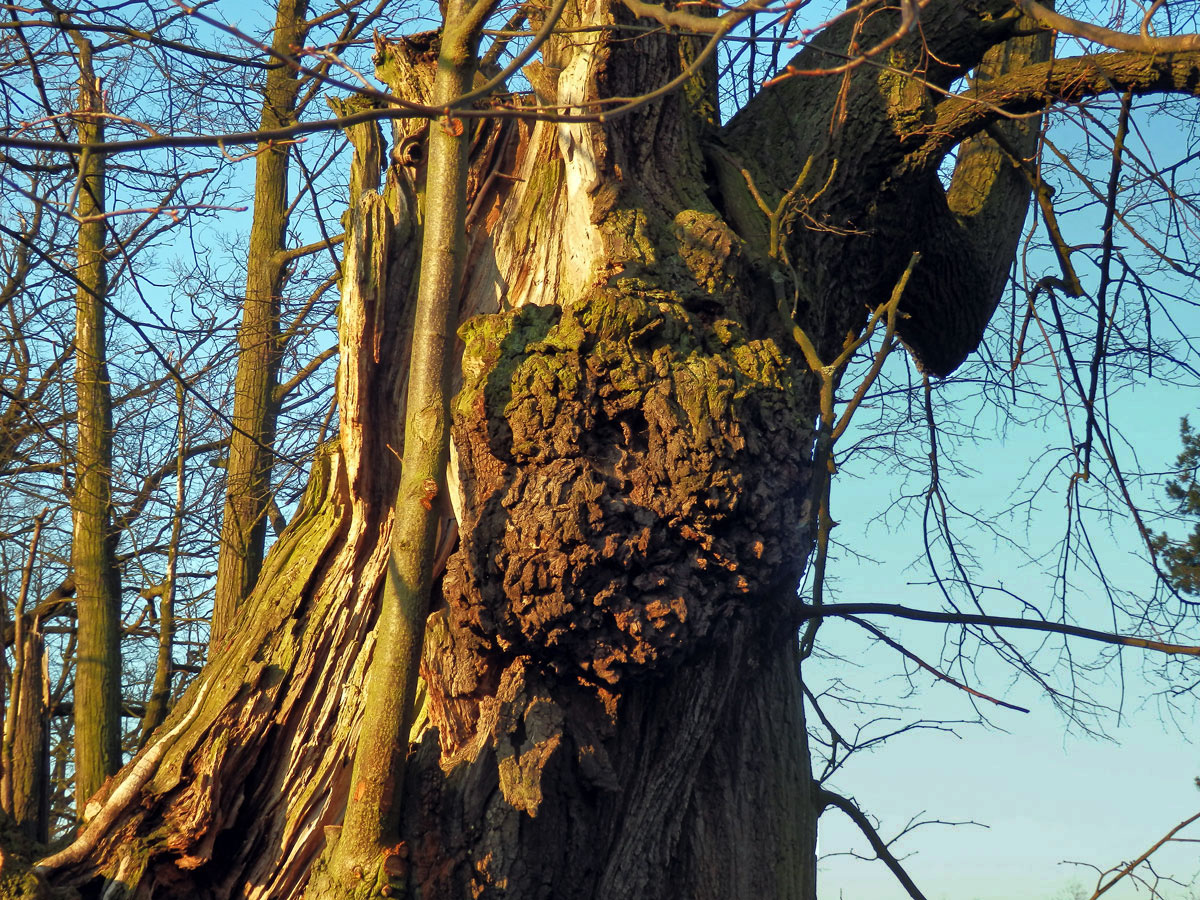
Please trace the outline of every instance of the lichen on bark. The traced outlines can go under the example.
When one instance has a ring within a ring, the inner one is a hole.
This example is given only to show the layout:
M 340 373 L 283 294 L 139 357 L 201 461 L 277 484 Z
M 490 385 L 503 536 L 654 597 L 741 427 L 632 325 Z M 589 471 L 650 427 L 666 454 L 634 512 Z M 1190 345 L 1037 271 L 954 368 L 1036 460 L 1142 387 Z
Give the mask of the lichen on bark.
M 806 548 L 802 461 L 795 451 L 811 442 L 811 425 L 796 384 L 805 377 L 771 339 L 751 338 L 739 322 L 692 311 L 670 292 L 642 290 L 630 279 L 566 307 L 530 307 L 473 320 L 463 328 L 465 385 L 456 402 L 456 444 L 473 484 L 465 484 L 467 548 L 453 563 L 445 585 L 454 620 L 505 654 L 525 654 L 546 665 L 606 684 L 688 657 L 742 606 L 754 606 L 794 581 Z

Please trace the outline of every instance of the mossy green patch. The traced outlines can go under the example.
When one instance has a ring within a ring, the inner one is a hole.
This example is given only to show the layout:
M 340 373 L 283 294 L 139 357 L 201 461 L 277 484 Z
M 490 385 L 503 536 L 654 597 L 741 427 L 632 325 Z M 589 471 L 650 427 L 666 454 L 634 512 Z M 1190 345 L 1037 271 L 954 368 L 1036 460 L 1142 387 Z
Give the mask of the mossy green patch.
M 466 473 L 471 578 L 450 606 L 479 635 L 494 635 L 499 647 L 574 666 L 608 681 L 627 668 L 648 669 L 688 648 L 741 601 L 793 577 L 806 548 L 803 486 L 813 419 L 801 383 L 807 376 L 769 339 L 751 338 L 742 323 L 693 310 L 677 296 L 627 276 L 559 310 L 522 310 L 472 321 L 465 329 L 464 387 L 455 404 L 456 440 Z M 524 796 L 516 779 L 508 791 Z

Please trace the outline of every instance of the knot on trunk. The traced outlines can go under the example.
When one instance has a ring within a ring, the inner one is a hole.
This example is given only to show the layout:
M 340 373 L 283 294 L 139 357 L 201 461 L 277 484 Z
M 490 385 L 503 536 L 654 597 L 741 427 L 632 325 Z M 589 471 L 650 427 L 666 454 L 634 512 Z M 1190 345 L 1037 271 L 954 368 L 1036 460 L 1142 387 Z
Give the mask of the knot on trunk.
M 773 596 L 781 583 L 793 584 L 807 540 L 802 505 L 812 427 L 794 384 L 801 376 L 771 340 L 750 339 L 732 319 L 706 320 L 665 292 L 603 290 L 566 309 L 526 307 L 512 313 L 478 318 L 465 326 L 464 389 L 456 401 L 455 428 L 465 499 L 463 534 L 471 536 L 449 571 L 445 590 L 455 619 L 504 652 L 526 654 L 544 664 L 612 684 L 627 673 L 657 668 L 670 659 L 682 659 L 734 612 Z

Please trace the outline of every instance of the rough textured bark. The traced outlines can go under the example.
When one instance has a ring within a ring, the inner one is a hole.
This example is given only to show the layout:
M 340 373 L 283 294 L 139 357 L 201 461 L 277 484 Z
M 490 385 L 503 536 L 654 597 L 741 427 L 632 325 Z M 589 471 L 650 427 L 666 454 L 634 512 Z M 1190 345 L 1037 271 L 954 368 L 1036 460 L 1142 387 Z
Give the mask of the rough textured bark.
M 922 7 L 922 29 L 893 45 L 888 67 L 861 66 L 836 77 L 788 79 L 765 91 L 729 125 L 719 128 L 704 71 L 685 88 L 604 122 L 483 123 L 473 137 L 461 390 L 453 408 L 462 537 L 427 625 L 419 716 L 412 732 L 395 873 L 423 898 L 814 898 L 816 820 L 824 801 L 809 773 L 798 645 L 796 582 L 813 540 L 815 490 L 811 456 L 820 385 L 792 339 L 798 325 L 828 360 L 886 299 L 915 249 L 925 253 L 904 296 L 903 335 L 931 371 L 948 371 L 979 342 L 1003 261 L 973 246 L 972 211 L 949 199 L 927 164 L 939 104 L 937 92 L 1015 32 L 1010 0 L 934 0 Z M 54 882 L 136 896 L 297 898 L 352 789 L 348 764 L 359 729 L 396 489 L 413 246 L 407 146 L 400 145 L 383 189 L 356 197 L 341 299 L 338 444 L 321 450 L 304 505 L 274 549 L 245 609 L 246 632 L 216 649 L 198 687 L 115 787 L 106 822 L 87 849 L 54 862 Z M 572 0 L 540 63 L 526 70 L 540 101 L 572 108 L 599 97 L 636 95 L 679 74 L 696 40 L 656 31 L 615 39 L 602 27 L 632 18 L 609 0 Z M 836 25 L 796 61 L 799 69 L 828 64 L 827 52 L 884 39 L 899 21 L 895 10 Z M 773 207 L 813 160 L 779 247 L 746 181 Z M 997 179 L 997 192 L 1012 192 L 989 228 L 1008 234 L 1021 225 L 1028 186 Z M 392 56 L 420 48 L 379 45 L 379 71 L 406 97 L 420 79 L 393 77 Z M 968 252 L 946 259 L 946 234 Z
M 277 407 L 275 393 L 281 351 L 279 326 L 280 296 L 285 280 L 286 259 L 283 255 L 288 203 L 289 145 L 259 144 L 256 160 L 254 209 L 248 250 L 246 291 L 238 337 L 239 348 L 228 460 L 226 498 L 221 531 L 218 572 L 211 633 L 213 642 L 219 641 L 255 583 L 262 565 L 268 507 L 271 500 L 271 476 Z M 308 0 L 279 0 L 271 45 L 275 58 L 266 75 L 260 125 L 263 130 L 294 123 L 299 89 L 298 71 L 279 60 L 289 57 L 305 41 Z
M 330 834 L 321 865 L 322 876 L 309 880 L 307 898 L 385 897 L 406 887 L 397 846 L 409 733 L 432 586 L 437 528 L 449 457 L 449 410 L 458 304 L 464 265 L 469 139 L 462 122 L 447 115 L 429 134 L 420 273 L 414 316 L 402 472 L 394 505 L 390 551 L 375 631 L 376 646 L 368 672 L 360 730 L 355 750 L 351 779 L 352 788 L 340 832 Z M 476 70 L 479 35 L 490 7 L 484 0 L 451 0 L 446 5 L 431 99 L 434 105 L 446 107 L 470 91 Z
M 801 215 L 813 228 L 794 228 L 788 246 L 796 280 L 798 320 L 816 340 L 835 347 L 845 334 L 845 311 L 884 299 L 915 251 L 923 255 L 901 305 L 900 334 L 919 363 L 932 374 L 949 374 L 978 344 L 994 305 L 997 279 L 989 267 L 991 254 L 980 257 L 963 215 L 950 209 L 935 166 L 917 167 L 910 162 L 927 136 L 923 129 L 936 118 L 942 90 L 980 63 L 986 51 L 1014 34 L 1020 18 L 1009 0 L 970 0 L 964 3 L 931 3 L 922 8 L 920 30 L 890 47 L 882 60 L 888 66 L 861 66 L 834 77 L 790 79 L 761 94 L 732 121 L 723 138 L 730 154 L 743 163 L 752 179 L 779 195 L 808 159 L 815 161 L 800 192 Z M 856 47 L 870 47 L 885 41 L 896 29 L 896 17 L 865 14 L 846 18 L 822 34 L 792 62 L 797 70 L 829 69 Z M 999 244 L 1004 247 L 1023 224 L 1029 190 L 1018 186 L 1006 218 L 989 221 Z M 737 197 L 739 174 L 723 170 L 722 184 L 727 194 Z M 743 199 L 736 203 L 742 223 L 763 217 Z
M 117 537 L 112 528 L 112 400 L 106 360 L 105 307 L 107 288 L 105 261 L 105 157 L 85 151 L 78 159 L 77 215 L 79 219 L 76 279 L 75 379 L 77 410 L 76 481 L 72 503 L 73 525 L 72 559 L 78 615 L 75 690 L 75 784 L 78 812 L 109 776 L 119 770 L 121 759 L 120 579 L 115 554 Z M 89 42 L 79 39 L 81 81 L 77 139 L 83 144 L 97 144 L 104 140 L 104 127 L 103 110 L 103 94 L 92 69 Z
M 375 602 L 384 577 L 391 509 L 398 485 L 408 350 L 402 337 L 411 324 L 410 287 L 417 256 L 412 242 L 414 198 L 407 173 L 392 166 L 382 195 L 374 189 L 383 156 L 378 140 L 362 134 L 354 143 L 366 150 L 356 164 L 355 182 L 362 189 L 352 210 L 353 238 L 347 245 L 339 320 L 338 400 L 341 422 L 338 440 L 318 449 L 306 494 L 291 524 L 273 547 L 258 586 L 243 606 L 237 639 L 213 647 L 212 661 L 160 730 L 101 799 L 128 792 L 143 802 L 102 805 L 103 826 L 85 842 L 86 849 L 42 861 L 60 883 L 85 882 L 97 871 L 104 877 L 92 886 L 118 896 L 299 897 L 329 828 L 339 821 L 347 792 L 364 676 L 374 648 Z

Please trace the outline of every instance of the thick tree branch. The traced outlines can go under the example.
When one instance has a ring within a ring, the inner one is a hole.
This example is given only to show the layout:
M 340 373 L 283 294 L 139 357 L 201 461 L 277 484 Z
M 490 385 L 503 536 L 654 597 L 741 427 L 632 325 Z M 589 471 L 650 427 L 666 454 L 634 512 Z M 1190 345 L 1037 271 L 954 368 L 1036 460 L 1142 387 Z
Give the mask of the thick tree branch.
M 797 313 L 821 307 L 824 316 L 807 329 L 824 356 L 841 346 L 848 330 L 857 333 L 865 321 L 861 311 L 883 301 L 914 251 L 925 257 L 901 306 L 900 336 L 925 370 L 939 376 L 950 373 L 977 344 L 989 314 L 993 266 L 973 252 L 962 221 L 951 212 L 935 171 L 911 171 L 906 156 L 921 143 L 906 143 L 907 133 L 936 118 L 936 100 L 962 72 L 976 68 L 989 52 L 1013 37 L 1019 18 L 1011 2 L 981 2 L 966 15 L 961 3 L 935 0 L 920 7 L 920 31 L 893 44 L 885 67 L 871 60 L 834 78 L 786 79 L 761 92 L 725 129 L 721 143 L 736 166 L 723 165 L 714 153 L 714 165 L 729 218 L 738 233 L 752 243 L 762 228 L 757 206 L 747 201 L 743 168 L 771 204 L 811 158 L 817 161 L 796 201 L 798 226 L 784 240 L 791 271 L 778 273 L 794 282 Z M 830 59 L 847 60 L 901 32 L 902 10 L 877 10 L 866 16 L 842 19 L 815 38 L 790 65 L 798 71 L 828 67 Z
M 920 304 L 906 303 L 899 333 L 922 368 L 930 374 L 946 375 L 959 366 L 978 345 L 1002 295 L 1029 206 L 1031 185 L 989 133 L 981 133 L 960 145 L 950 187 L 943 194 L 932 173 L 923 172 L 929 217 L 922 249 L 929 258 L 917 275 L 911 297 L 921 298 Z M 1009 40 L 990 49 L 976 68 L 968 94 L 977 96 L 1003 75 L 1049 59 L 1053 50 L 1050 34 L 1033 32 Z M 1034 158 L 1041 126 L 1041 116 L 998 124 L 996 129 L 1020 159 Z M 1019 23 L 1031 28 L 1032 22 Z
M 1153 57 L 1134 52 L 1116 52 L 1061 59 L 1025 67 L 994 80 L 985 92 L 949 98 L 938 106 L 936 120 L 912 133 L 912 138 L 922 141 L 909 155 L 908 167 L 933 171 L 954 147 L 994 122 L 1040 112 L 1051 104 L 1076 102 L 1101 95 L 1130 91 L 1136 96 L 1160 93 L 1200 95 L 1200 50 Z
M 931 84 L 945 90 L 966 72 L 975 68 L 990 48 L 1012 36 L 1018 18 L 1010 0 L 984 0 L 978 4 L 980 16 L 963 14 L 961 0 L 932 0 L 920 6 L 918 34 L 908 36 L 893 47 L 886 67 L 872 61 L 844 73 L 842 64 L 859 55 L 859 48 L 878 46 L 902 31 L 903 13 L 879 11 L 863 20 L 847 13 L 837 17 L 787 64 L 793 71 L 838 70 L 842 77 L 785 78 L 760 91 L 723 129 L 723 143 L 740 159 L 761 163 L 751 169 L 759 186 L 770 182 L 758 172 L 781 173 L 786 186 L 817 148 L 825 144 L 848 163 L 857 152 L 879 152 L 879 142 L 896 127 L 888 118 L 861 114 L 843 125 L 829 119 L 831 110 L 845 119 L 848 104 L 891 93 L 890 87 L 880 91 L 879 85 L 899 86 L 907 79 L 902 70 L 908 62 L 919 75 L 910 76 L 914 84 Z M 811 121 L 815 109 L 825 121 Z
M 339 348 L 335 345 L 322 351 L 297 372 L 292 378 L 276 387 L 274 391 L 273 399 L 276 404 L 282 404 L 289 394 L 293 391 L 328 360 L 336 355 Z
M 26 613 L 27 618 L 44 620 L 71 612 L 74 605 L 75 583 L 73 574 L 68 574 L 60 584 L 55 588 L 32 610 Z M 5 622 L 2 639 L 4 649 L 12 646 L 15 640 L 15 628 L 13 622 Z M 6 597 L 4 602 L 9 602 Z
M 332 236 L 327 240 L 322 240 L 302 246 L 282 251 L 276 255 L 276 259 L 281 265 L 307 255 L 315 254 L 334 246 L 344 243 L 345 234 Z

